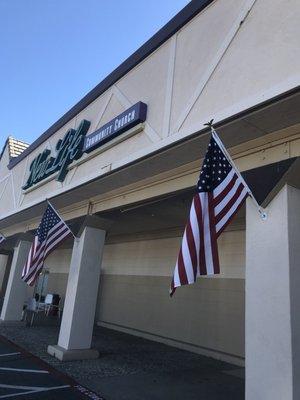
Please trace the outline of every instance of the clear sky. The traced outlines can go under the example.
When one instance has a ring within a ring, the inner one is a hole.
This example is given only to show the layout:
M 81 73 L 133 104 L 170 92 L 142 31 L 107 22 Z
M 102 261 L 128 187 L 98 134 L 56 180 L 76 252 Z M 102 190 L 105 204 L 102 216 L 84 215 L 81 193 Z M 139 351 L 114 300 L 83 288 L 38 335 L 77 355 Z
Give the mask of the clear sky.
M 184 0 L 66 0 L 0 0 L 0 13 L 1 17 L 0 32 L 0 152 L 8 134 L 31 143 L 80 99 L 158 30 L 190 1 Z

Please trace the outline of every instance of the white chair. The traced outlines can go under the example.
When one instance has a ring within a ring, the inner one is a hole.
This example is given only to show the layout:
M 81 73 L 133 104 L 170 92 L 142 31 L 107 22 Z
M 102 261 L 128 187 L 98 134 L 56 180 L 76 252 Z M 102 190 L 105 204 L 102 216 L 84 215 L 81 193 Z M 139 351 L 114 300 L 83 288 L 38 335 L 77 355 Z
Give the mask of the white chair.
M 51 294 L 47 294 L 45 298 L 44 302 L 39 303 L 39 308 L 44 311 L 47 316 L 49 313 L 49 309 L 53 301 L 53 295 Z
M 47 294 L 45 300 L 45 314 L 48 316 L 51 310 L 57 310 L 58 316 L 60 319 L 61 315 L 60 300 L 61 300 L 60 296 L 56 295 L 56 299 L 54 298 L 54 294 Z M 53 304 L 55 300 L 56 302 L 58 297 L 58 304 Z

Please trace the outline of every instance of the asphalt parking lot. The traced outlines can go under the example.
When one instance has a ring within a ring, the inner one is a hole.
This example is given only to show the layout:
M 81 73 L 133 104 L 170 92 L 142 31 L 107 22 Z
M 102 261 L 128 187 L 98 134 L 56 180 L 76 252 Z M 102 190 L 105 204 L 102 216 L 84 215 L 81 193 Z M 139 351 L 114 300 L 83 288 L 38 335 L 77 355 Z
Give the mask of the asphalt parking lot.
M 0 335 L 0 399 L 23 399 L 32 400 L 36 399 L 51 400 L 57 399 L 72 400 L 85 400 L 89 399 L 100 400 L 103 398 L 83 387 L 66 375 L 54 369 L 40 359 L 4 338 Z
M 43 326 L 42 321 L 38 321 L 34 327 L 16 326 L 0 326 L 1 334 L 21 347 L 21 351 L 9 346 L 0 340 L 1 345 L 0 350 L 2 354 L 20 351 L 19 355 L 0 357 L 0 366 L 7 368 L 39 369 L 49 371 L 49 374 L 41 373 L 17 372 L 0 370 L 0 383 L 6 385 L 12 385 L 14 388 L 1 387 L 0 398 L 16 392 L 13 396 L 3 398 L 23 400 L 36 399 L 83 399 L 130 400 L 244 400 L 244 368 L 223 362 L 131 335 L 100 327 L 95 327 L 92 346 L 98 349 L 100 354 L 99 359 L 61 362 L 47 353 L 47 345 L 57 343 L 59 326 Z M 43 392 L 31 392 L 27 396 L 24 392 L 38 389 L 15 389 L 17 385 L 43 388 Z M 86 395 L 81 394 L 79 390 L 86 390 Z M 19 394 L 22 390 L 23 397 Z M 23 354 L 22 349 L 26 350 Z

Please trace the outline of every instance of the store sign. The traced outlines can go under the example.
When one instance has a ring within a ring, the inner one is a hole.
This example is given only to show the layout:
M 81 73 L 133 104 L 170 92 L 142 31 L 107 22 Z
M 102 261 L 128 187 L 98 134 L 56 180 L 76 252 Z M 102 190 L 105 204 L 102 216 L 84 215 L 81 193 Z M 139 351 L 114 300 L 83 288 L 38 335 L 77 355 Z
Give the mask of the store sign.
M 140 123 L 146 120 L 147 109 L 147 105 L 143 102 L 139 102 L 134 105 L 121 114 L 116 117 L 112 120 L 85 138 L 84 147 L 84 152 L 90 152 L 100 146 L 116 137 Z
M 64 180 L 68 172 L 68 167 L 74 160 L 78 160 L 83 154 L 83 145 L 85 136 L 90 126 L 90 122 L 83 119 L 77 129 L 69 129 L 63 138 L 58 141 L 55 148 L 56 152 L 56 156 L 50 156 L 51 151 L 47 149 L 38 155 L 32 162 L 30 166 L 30 173 L 26 183 L 23 187 L 23 191 L 27 189 L 51 175 L 58 172 L 57 180 L 61 182 Z
M 81 158 L 84 152 L 89 152 L 109 141 L 129 129 L 140 123 L 145 121 L 146 117 L 147 108 L 146 104 L 139 102 L 90 135 L 86 136 L 90 126 L 90 122 L 86 120 L 82 120 L 77 129 L 69 129 L 63 138 L 58 141 L 55 148 L 56 153 L 55 156 L 51 156 L 51 151 L 47 149 L 38 155 L 31 163 L 29 170 L 29 176 L 25 185 L 22 187 L 23 191 L 27 189 L 51 175 L 58 172 L 56 180 L 62 182 L 65 178 L 68 172 L 69 166 L 73 161 Z

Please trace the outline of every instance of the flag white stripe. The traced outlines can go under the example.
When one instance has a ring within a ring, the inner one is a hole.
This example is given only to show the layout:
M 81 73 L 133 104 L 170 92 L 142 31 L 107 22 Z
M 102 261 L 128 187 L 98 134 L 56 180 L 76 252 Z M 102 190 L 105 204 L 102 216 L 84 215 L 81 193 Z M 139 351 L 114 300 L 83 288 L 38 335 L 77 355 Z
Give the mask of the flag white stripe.
M 216 232 L 218 233 L 230 218 L 235 212 L 238 207 L 247 195 L 248 191 L 244 186 L 244 188 L 234 204 L 232 206 L 221 220 L 217 223 L 216 228 Z
M 218 215 L 225 207 L 236 193 L 236 192 L 238 188 L 241 184 L 242 183 L 240 179 L 238 178 L 232 188 L 223 199 L 215 208 L 215 216 L 217 217 Z
M 36 233 L 35 238 L 28 255 L 27 261 L 23 269 L 22 278 L 26 283 L 33 284 L 43 267 L 45 259 L 57 246 L 62 241 L 68 236 L 71 232 L 66 224 L 58 215 L 54 208 L 49 204 L 43 216 L 40 224 Z
M 31 248 L 30 258 L 29 256 L 28 259 L 26 270 L 26 275 L 30 269 L 30 266 L 35 256 L 36 250 L 37 247 L 39 243 L 38 239 L 37 235 L 34 239 L 33 244 Z
M 178 262 L 177 262 L 175 267 L 174 276 L 174 287 L 177 287 L 181 285 L 180 279 L 179 277 Z
M 68 229 L 66 225 L 61 221 L 60 220 L 57 224 L 50 229 L 47 235 L 47 238 L 51 237 L 51 236 L 56 229 L 61 225 L 65 227 L 64 228 Z
M 27 261 L 24 266 L 22 272 L 22 279 L 26 274 L 28 269 L 28 265 L 29 261 L 28 261 L 31 257 L 32 251 L 32 247 L 34 246 L 31 246 L 28 257 Z
M 196 213 L 194 201 L 192 203 L 190 215 L 190 222 L 193 234 L 195 244 L 196 248 L 197 258 L 197 265 L 199 265 L 199 258 L 200 242 L 200 238 L 198 221 Z
M 63 240 L 66 237 L 71 233 L 67 230 L 65 229 L 59 232 L 61 232 L 61 235 L 53 242 L 49 245 L 45 251 L 45 258 L 49 253 L 51 249 L 56 246 L 56 244 Z
M 57 216 L 60 220 L 60 222 L 64 224 L 65 226 L 69 231 L 71 235 L 75 238 L 75 236 L 72 231 L 71 231 L 69 227 L 64 220 L 60 215 L 57 210 L 53 207 L 51 203 L 48 201 L 49 206 L 50 206 L 53 211 Z
M 198 254 L 198 260 L 197 275 L 198 277 L 201 276 L 200 265 L 200 257 L 202 257 L 200 245 L 201 241 L 203 241 L 203 239 L 200 235 L 200 226 L 198 222 L 198 217 L 196 222 L 198 227 L 198 233 L 199 237 L 198 242 L 199 249 Z M 202 216 L 203 216 L 203 206 L 201 202 L 201 196 L 199 192 L 197 195 L 199 199 Z M 203 256 L 205 259 L 205 250 L 203 245 Z M 203 228 L 203 217 L 202 220 L 200 223 Z M 195 209 L 196 216 L 197 218 L 196 207 Z M 204 233 L 204 230 L 203 231 Z
M 215 198 L 226 188 L 234 176 L 235 175 L 235 171 L 232 169 L 223 181 L 215 188 L 213 193 L 214 197 Z
M 45 241 L 41 243 L 38 240 L 38 236 L 36 236 L 36 239 L 35 248 L 33 252 L 32 258 L 28 260 L 28 264 L 30 267 L 29 271 L 27 272 L 29 273 L 34 269 L 39 257 L 43 252 L 46 245 L 46 241 Z
M 54 236 L 50 237 L 48 237 L 46 241 L 44 241 L 42 246 L 41 246 L 39 250 L 35 256 L 34 262 L 27 275 L 31 275 L 31 274 L 35 269 L 39 269 L 40 267 L 41 261 L 43 261 L 46 256 L 45 254 L 47 250 L 47 247 L 50 241 L 54 238 L 58 237 L 58 241 L 62 240 L 65 237 L 60 238 L 59 234 L 60 235 L 65 229 L 65 225 L 62 225 L 58 231 L 56 232 Z M 57 228 L 60 223 L 56 225 L 56 229 Z M 31 278 L 30 281 L 32 281 Z
M 187 276 L 188 283 L 192 283 L 196 280 L 194 280 L 194 275 L 191 257 L 187 241 L 187 236 L 185 231 L 183 238 L 182 245 L 182 256 L 185 267 L 186 276 Z
M 211 243 L 210 226 L 209 216 L 208 203 L 208 194 L 207 192 L 204 192 L 200 193 L 203 214 L 204 236 L 204 244 L 205 254 L 206 266 L 207 274 L 209 275 L 214 274 L 213 262 L 212 251 Z
M 31 276 L 32 271 L 34 271 L 37 266 L 39 259 L 42 255 L 44 250 L 45 245 L 46 247 L 46 242 L 43 242 L 43 243 L 38 250 L 33 256 L 31 262 L 29 259 L 29 268 L 24 279 L 26 281 L 27 278 L 30 274 Z
M 49 235 L 48 234 L 46 239 L 42 244 L 35 255 L 34 259 L 33 260 L 33 265 L 32 267 L 34 268 L 36 264 L 40 263 L 39 262 L 40 256 L 41 258 L 46 250 L 48 243 L 60 234 L 65 227 L 64 225 L 63 225 L 59 222 L 56 226 L 55 224 L 55 228 L 58 229 L 57 232 L 56 231 L 54 235 L 51 236 Z M 53 228 L 52 233 L 54 230 Z
M 201 170 L 197 186 L 199 192 L 195 195 L 191 205 L 188 223 L 183 236 L 180 251 L 174 271 L 174 275 L 171 284 L 171 296 L 177 286 L 194 283 L 195 279 L 195 271 L 197 276 L 204 275 L 212 275 L 220 273 L 219 258 L 217 248 L 217 240 L 218 236 L 236 213 L 239 207 L 244 201 L 248 194 L 244 181 L 226 158 L 226 156 L 212 136 Z
M 41 270 L 43 266 L 44 260 L 48 255 L 51 251 L 52 248 L 56 246 L 56 244 L 62 241 L 65 237 L 69 235 L 70 232 L 66 230 L 65 226 L 63 224 L 63 229 L 61 228 L 56 234 L 56 236 L 58 236 L 54 242 L 49 245 L 49 242 L 54 239 L 52 238 L 47 238 L 49 239 L 45 246 L 44 250 L 35 264 L 35 270 L 34 274 L 30 277 L 28 281 L 29 283 L 33 282 Z M 60 235 L 60 236 L 57 235 L 61 234 Z
M 27 261 L 23 269 L 22 278 L 24 278 L 27 274 L 30 268 L 30 267 L 35 250 L 36 246 L 36 241 L 37 243 L 38 239 L 39 238 L 35 237 L 28 256 Z
M 28 277 L 27 283 L 30 284 L 34 282 L 39 274 L 40 274 L 41 270 L 42 270 L 44 261 L 42 261 L 37 267 L 33 273 L 30 277 L 29 279 Z

